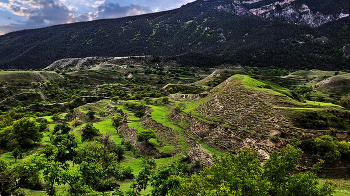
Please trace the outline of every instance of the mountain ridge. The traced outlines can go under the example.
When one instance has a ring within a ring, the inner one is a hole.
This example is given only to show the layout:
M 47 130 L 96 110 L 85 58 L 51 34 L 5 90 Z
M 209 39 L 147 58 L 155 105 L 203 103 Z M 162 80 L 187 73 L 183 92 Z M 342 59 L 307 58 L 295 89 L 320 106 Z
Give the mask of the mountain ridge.
M 114 19 L 104 19 L 96 21 L 59 25 L 39 29 L 19 31 L 0 36 L 0 68 L 43 68 L 58 60 L 66 58 L 83 58 L 91 56 L 102 56 L 106 57 L 142 55 L 173 56 L 179 61 L 188 62 L 194 61 L 192 57 L 188 60 L 186 54 L 193 53 L 200 56 L 215 56 L 215 64 L 228 63 L 252 66 L 257 62 L 257 66 L 267 66 L 315 68 L 325 67 L 330 65 L 316 65 L 324 59 L 314 58 L 315 54 L 309 55 L 314 52 L 315 45 L 321 51 L 326 51 L 329 56 L 335 56 L 335 50 L 343 47 L 347 39 L 337 43 L 339 33 L 344 30 L 333 29 L 332 37 L 327 37 L 330 42 L 325 45 L 316 43 L 309 37 L 318 38 L 326 35 L 317 28 L 313 28 L 303 25 L 297 25 L 274 20 L 268 20 L 255 15 L 243 16 L 216 9 L 216 7 L 237 1 L 226 1 L 196 1 L 173 10 L 150 14 Z M 342 66 L 343 62 L 338 62 L 336 66 L 332 64 L 332 68 Z M 344 20 L 338 20 L 332 22 L 345 24 Z M 344 29 L 348 33 L 348 24 Z M 290 53 L 286 60 L 283 60 L 288 53 Z M 196 66 L 201 62 L 193 62 Z M 308 43 L 299 45 L 295 43 Z

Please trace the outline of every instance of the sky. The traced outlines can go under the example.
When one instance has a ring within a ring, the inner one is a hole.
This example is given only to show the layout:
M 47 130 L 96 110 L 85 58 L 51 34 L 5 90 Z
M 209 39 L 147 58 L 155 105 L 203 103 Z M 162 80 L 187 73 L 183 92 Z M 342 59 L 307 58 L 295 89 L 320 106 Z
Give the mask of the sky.
M 59 24 L 71 23 L 85 21 L 110 18 L 117 18 L 127 16 L 137 15 L 168 10 L 176 8 L 195 0 L 0 0 L 0 36 L 9 32 L 25 29 L 39 28 Z

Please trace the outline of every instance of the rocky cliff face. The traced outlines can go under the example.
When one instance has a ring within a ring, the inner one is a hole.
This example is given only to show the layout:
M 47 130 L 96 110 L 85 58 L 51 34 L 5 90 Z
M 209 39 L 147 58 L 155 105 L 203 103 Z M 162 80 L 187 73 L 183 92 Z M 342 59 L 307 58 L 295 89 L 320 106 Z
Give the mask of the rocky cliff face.
M 317 27 L 328 22 L 333 21 L 349 16 L 348 9 L 342 9 L 336 12 L 326 14 L 318 11 L 312 11 L 307 4 L 302 3 L 297 0 L 268 1 L 272 3 L 265 3 L 261 0 L 251 0 L 249 1 L 235 1 L 229 4 L 224 4 L 216 7 L 216 9 L 225 11 L 233 14 L 240 15 L 254 15 L 258 16 L 262 18 L 274 20 L 279 20 L 290 23 L 303 25 L 307 25 L 311 27 Z

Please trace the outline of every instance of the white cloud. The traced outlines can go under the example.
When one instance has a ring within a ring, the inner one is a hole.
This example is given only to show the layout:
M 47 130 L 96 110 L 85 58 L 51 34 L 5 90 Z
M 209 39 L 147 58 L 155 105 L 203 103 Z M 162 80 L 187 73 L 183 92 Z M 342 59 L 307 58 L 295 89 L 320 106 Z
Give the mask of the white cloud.
M 108 4 L 99 5 L 97 15 L 98 13 L 98 19 L 109 18 L 115 18 L 127 16 L 137 15 L 149 13 L 154 12 L 148 7 L 144 7 L 137 5 L 132 4 L 129 6 L 120 6 L 119 4 L 107 3 Z
M 94 4 L 90 5 L 92 6 L 90 7 L 97 8 L 102 5 L 106 3 L 105 2 L 104 0 L 102 1 L 95 1 Z

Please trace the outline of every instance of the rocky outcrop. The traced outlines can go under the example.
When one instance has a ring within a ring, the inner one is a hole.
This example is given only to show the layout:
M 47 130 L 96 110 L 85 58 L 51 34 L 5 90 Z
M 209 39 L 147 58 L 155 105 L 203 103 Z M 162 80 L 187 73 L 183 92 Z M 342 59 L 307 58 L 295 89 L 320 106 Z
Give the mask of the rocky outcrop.
M 317 27 L 328 22 L 337 20 L 341 18 L 349 16 L 349 14 L 346 14 L 347 10 L 340 10 L 336 13 L 330 14 L 326 14 L 319 12 L 315 12 L 311 11 L 308 5 L 299 3 L 297 0 L 287 0 L 277 1 L 267 4 L 261 3 L 261 6 L 252 6 L 252 5 L 261 1 L 256 0 L 252 1 L 235 2 L 231 4 L 224 4 L 216 7 L 218 10 L 222 10 L 236 15 L 241 15 L 245 16 L 254 15 L 271 20 L 275 19 L 283 21 L 290 23 L 303 25 L 307 25 L 311 27 Z
M 209 94 L 205 94 L 205 93 L 203 94 L 173 94 L 169 95 L 169 98 L 173 100 L 195 100 L 206 97 Z
M 200 120 L 196 118 L 189 115 L 173 112 L 170 117 L 175 121 L 186 121 L 190 126 L 187 128 L 185 128 L 185 132 L 203 140 L 206 144 L 212 148 L 228 153 L 233 154 L 237 153 L 240 149 L 246 148 L 250 148 L 258 152 L 262 161 L 266 160 L 269 158 L 268 154 L 281 148 L 289 144 L 289 141 L 282 138 L 267 136 L 262 135 L 248 132 L 243 130 L 238 130 L 232 129 L 222 126 L 218 124 L 213 124 L 206 122 Z
M 213 163 L 213 158 L 211 154 L 206 150 L 202 148 L 198 145 L 197 146 L 193 148 L 188 152 L 188 156 L 189 156 L 192 162 L 198 161 L 202 164 L 200 165 L 206 165 L 211 166 Z
M 349 58 L 350 56 L 350 44 L 348 44 L 344 46 L 342 50 L 343 54 L 343 55 L 345 58 Z

